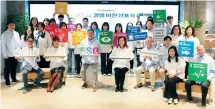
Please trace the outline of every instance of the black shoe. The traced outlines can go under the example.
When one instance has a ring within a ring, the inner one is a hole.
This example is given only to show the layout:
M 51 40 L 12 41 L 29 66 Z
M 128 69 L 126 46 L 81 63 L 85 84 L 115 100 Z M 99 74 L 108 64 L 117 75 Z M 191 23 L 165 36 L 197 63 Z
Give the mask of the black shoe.
M 15 83 L 20 82 L 20 81 L 16 79 L 14 80 L 11 81 L 13 82 L 17 82 Z
M 118 92 L 119 90 L 118 86 L 117 88 L 116 86 L 115 92 Z
M 7 81 L 4 83 L 8 86 L 10 86 L 10 82 Z
M 123 87 L 120 87 L 119 90 L 121 92 L 125 91 L 124 90 Z
M 206 107 L 206 102 L 202 102 L 202 108 Z

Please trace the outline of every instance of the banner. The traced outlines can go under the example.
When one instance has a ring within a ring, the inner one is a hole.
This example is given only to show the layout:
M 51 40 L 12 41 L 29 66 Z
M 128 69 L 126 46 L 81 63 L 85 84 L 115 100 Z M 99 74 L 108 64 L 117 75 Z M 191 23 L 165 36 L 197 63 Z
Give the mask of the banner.
M 118 44 L 118 39 L 120 36 L 124 36 L 126 39 L 127 41 L 127 38 L 126 33 L 114 33 L 114 46 L 117 46 Z
M 99 55 L 100 53 L 100 49 L 97 47 L 80 47 L 80 54 L 81 56 L 86 55 Z
M 45 31 L 49 33 L 52 38 L 55 36 L 56 36 L 55 31 L 55 29 L 58 29 L 58 25 L 56 24 L 52 25 L 47 25 L 46 24 Z
M 55 14 L 67 14 L 67 9 L 68 3 L 66 2 L 55 2 Z
M 141 40 L 145 40 L 147 37 L 147 32 L 141 32 L 139 33 L 134 33 L 128 34 L 128 41 L 134 41 Z
M 135 33 L 139 33 L 140 31 L 140 27 L 136 26 L 129 26 L 127 32 L 127 34 Z
M 80 42 L 85 39 L 87 38 L 87 36 L 86 31 L 73 31 L 72 34 L 72 45 L 80 45 Z
M 62 42 L 68 42 L 68 30 L 66 29 L 56 29 L 55 31 L 55 35 L 59 37 L 61 43 Z
M 153 40 L 156 41 L 163 42 L 164 41 L 164 37 L 167 36 L 166 28 L 164 27 L 155 27 L 153 31 L 154 31 L 154 33 Z
M 94 37 L 97 41 L 98 39 L 98 38 L 100 31 L 99 29 L 95 29 L 94 32 Z
M 179 56 L 186 57 L 193 57 L 194 55 L 194 42 L 192 41 L 179 41 L 178 48 L 178 50 Z
M 166 10 L 153 10 L 153 21 L 156 22 L 166 22 Z
M 99 39 L 100 44 L 109 44 L 109 45 L 113 44 L 113 32 L 111 31 L 106 31 L 104 32 L 100 32 Z
M 76 24 L 67 24 L 67 28 L 69 32 L 76 31 Z
M 198 81 L 202 82 L 206 82 L 207 80 L 207 70 L 208 72 L 207 68 L 208 70 L 208 65 L 205 63 L 190 62 L 189 61 L 188 74 L 189 80 Z

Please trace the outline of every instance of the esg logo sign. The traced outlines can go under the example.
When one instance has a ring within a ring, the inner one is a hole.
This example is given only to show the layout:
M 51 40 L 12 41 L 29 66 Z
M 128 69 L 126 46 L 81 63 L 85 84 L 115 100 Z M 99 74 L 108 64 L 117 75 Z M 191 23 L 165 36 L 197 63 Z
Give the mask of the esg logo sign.
M 80 47 L 80 50 L 81 54 L 89 54 L 87 55 L 91 54 L 95 54 L 94 55 L 100 54 L 100 49 L 97 47 L 91 48 L 93 47 Z

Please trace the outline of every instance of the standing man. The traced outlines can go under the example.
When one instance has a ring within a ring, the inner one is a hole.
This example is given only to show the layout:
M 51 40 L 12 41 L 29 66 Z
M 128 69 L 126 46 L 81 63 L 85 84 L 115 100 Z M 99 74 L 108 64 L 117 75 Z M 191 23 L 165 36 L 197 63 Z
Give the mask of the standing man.
M 173 25 L 174 27 L 173 22 L 173 16 L 167 16 L 167 35 L 171 35 L 171 32 Z
M 215 62 L 213 58 L 207 54 L 205 53 L 205 49 L 203 45 L 199 45 L 198 47 L 197 45 L 197 49 L 198 55 L 197 54 L 194 58 L 193 56 L 193 61 L 195 62 L 206 63 L 208 65 L 207 76 L 207 82 L 203 82 L 197 81 L 187 80 L 185 84 L 185 86 L 187 94 L 187 98 L 188 102 L 192 102 L 193 100 L 191 93 L 192 92 L 191 89 L 192 85 L 199 85 L 201 86 L 202 94 L 202 107 L 205 108 L 206 108 L 206 99 L 208 91 L 208 89 L 210 85 L 211 81 L 215 76 Z
M 88 30 L 90 29 L 90 26 L 88 26 L 89 20 L 88 22 L 88 18 L 84 17 L 86 18 L 83 18 L 83 28 L 82 29 L 87 31 Z
M 17 56 L 17 51 L 21 46 L 19 42 L 20 42 L 20 38 L 19 33 L 15 31 L 15 22 L 13 21 L 9 21 L 7 24 L 8 28 L 9 29 L 5 31 L 2 35 L 2 42 L 1 40 L 2 48 L 2 52 L 3 56 L 5 59 L 5 63 L 4 74 L 5 84 L 9 86 L 10 84 L 9 72 L 10 74 L 11 72 L 11 76 L 12 82 L 18 82 L 18 80 L 16 78 L 16 68 L 18 63 L 16 59 L 15 58 L 16 54 Z
M 80 53 L 82 57 L 82 64 L 83 62 L 81 70 L 82 80 L 84 81 L 84 85 L 83 83 L 82 88 L 87 88 L 88 84 L 87 86 L 86 76 L 86 72 L 89 67 L 91 67 L 93 72 L 93 92 L 96 92 L 97 91 L 96 84 L 98 80 L 97 67 L 98 69 L 98 59 L 101 49 L 101 47 L 99 43 L 95 38 L 94 40 L 94 31 L 93 29 L 89 29 L 87 32 L 87 34 L 88 38 L 83 40 L 80 45 L 80 49 L 81 53 Z M 85 52 L 90 54 L 86 54 L 84 53 L 83 55 L 82 51 L 87 51 Z

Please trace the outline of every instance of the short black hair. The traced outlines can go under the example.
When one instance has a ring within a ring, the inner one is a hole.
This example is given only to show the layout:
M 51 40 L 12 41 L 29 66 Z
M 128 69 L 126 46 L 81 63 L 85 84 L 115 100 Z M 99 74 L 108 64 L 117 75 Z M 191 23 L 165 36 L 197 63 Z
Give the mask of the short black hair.
M 45 27 L 45 24 L 43 22 L 40 22 L 39 21 L 38 26 L 41 25 L 44 31 Z
M 34 42 L 34 37 L 32 36 L 28 37 L 27 38 L 25 41 L 26 41 L 31 38 Z
M 87 30 L 87 32 L 92 31 L 94 34 L 94 30 L 91 28 Z
M 187 35 L 187 31 L 190 27 L 192 30 L 192 34 L 194 38 L 195 36 L 195 31 L 194 27 L 190 25 L 191 26 L 187 26 L 187 28 L 185 30 L 185 37 L 189 37 Z
M 173 16 L 167 16 L 167 20 L 173 19 Z
M 148 16 L 147 19 L 148 20 L 149 19 L 153 19 L 153 17 L 152 16 Z
M 173 39 L 169 36 L 165 36 L 164 38 L 164 42 L 165 41 L 169 39 L 171 42 L 172 40 Z
M 67 28 L 67 24 L 65 22 L 61 22 L 60 24 L 60 28 L 59 26 L 60 29 L 63 25 L 66 25 L 66 29 Z
M 179 35 L 181 35 L 182 34 L 181 29 L 179 25 L 175 25 L 172 27 L 171 34 L 172 36 L 174 33 L 174 28 L 178 27 L 179 29 Z
M 83 21 L 86 20 L 88 21 L 88 18 L 84 17 L 86 18 L 83 18 Z
M 52 17 L 49 21 L 49 26 L 51 22 L 55 22 L 56 24 L 56 20 L 53 18 Z
M 102 25 L 101 30 L 102 28 L 102 32 L 104 30 L 103 27 L 106 26 L 108 27 L 107 31 L 108 30 L 109 31 L 109 23 L 108 22 L 104 22 Z
M 64 15 L 63 14 L 59 14 L 58 17 L 59 18 L 64 18 Z
M 50 19 L 46 18 L 42 21 L 44 22 L 45 21 L 49 22 L 49 20 Z
M 94 25 L 96 26 L 96 29 L 98 29 L 98 25 L 97 22 L 92 22 L 90 27 L 91 29 L 93 24 Z
M 58 41 L 60 41 L 59 37 L 55 36 L 54 36 L 52 40 L 53 42 Z
M 118 25 L 121 29 L 121 34 L 123 32 L 123 28 L 121 23 L 117 23 L 115 26 L 115 34 L 117 31 L 116 27 L 117 28 Z
M 16 23 L 12 20 L 8 21 L 7 20 L 7 25 L 11 24 L 11 23 L 15 24 Z
M 76 25 L 76 29 L 78 25 L 81 26 L 82 29 L 82 24 L 81 23 L 77 23 Z
M 147 22 L 151 22 L 153 25 L 154 23 L 153 19 L 147 19 L 146 23 L 147 25 Z

